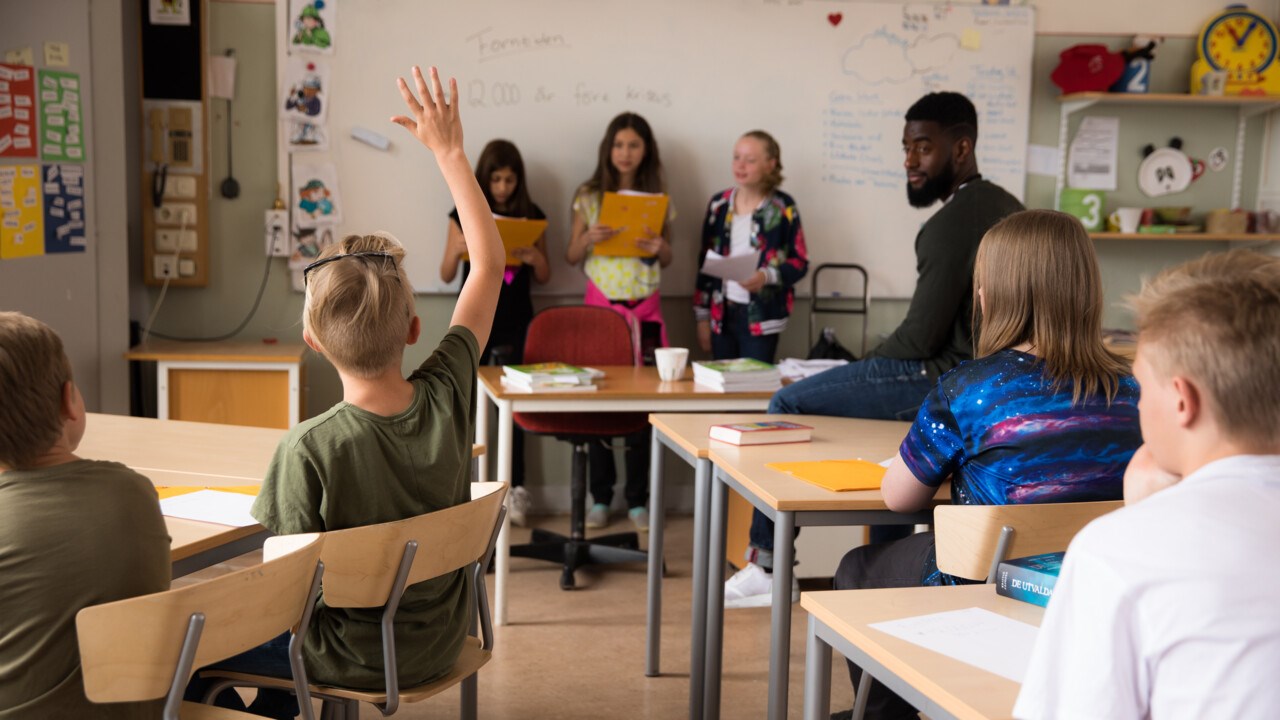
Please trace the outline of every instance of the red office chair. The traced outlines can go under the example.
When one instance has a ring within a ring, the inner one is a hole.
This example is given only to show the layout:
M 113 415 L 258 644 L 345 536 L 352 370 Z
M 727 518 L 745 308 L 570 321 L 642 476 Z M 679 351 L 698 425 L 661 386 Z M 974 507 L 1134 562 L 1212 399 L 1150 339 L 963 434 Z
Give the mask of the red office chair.
M 643 413 L 514 413 L 514 422 L 527 432 L 554 436 L 571 444 L 573 449 L 571 488 L 571 528 L 569 536 L 539 529 L 533 531 L 531 544 L 512 546 L 510 555 L 545 560 L 562 564 L 561 588 L 567 590 L 575 586 L 574 571 L 584 565 L 647 561 L 647 555 L 639 549 L 638 534 L 631 532 L 586 539 L 585 532 L 588 445 L 601 439 L 632 434 L 648 429 L 647 415 Z M 538 312 L 529 326 L 523 357 L 525 363 L 560 361 L 580 366 L 629 365 L 634 363 L 631 327 L 623 316 L 607 308 L 592 306 L 557 306 Z

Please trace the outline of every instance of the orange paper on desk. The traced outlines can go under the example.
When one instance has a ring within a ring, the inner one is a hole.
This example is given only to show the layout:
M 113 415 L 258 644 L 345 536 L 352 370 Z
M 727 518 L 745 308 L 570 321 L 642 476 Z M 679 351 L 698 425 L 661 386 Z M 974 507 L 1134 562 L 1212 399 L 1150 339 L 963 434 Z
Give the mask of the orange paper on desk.
M 536 242 L 544 234 L 549 222 L 545 220 L 533 220 L 495 216 L 494 219 L 506 253 L 506 266 L 518 266 L 522 264 L 522 260 L 514 254 L 515 250 L 527 247 L 533 247 Z M 462 259 L 469 261 L 469 253 L 464 253 Z
M 259 495 L 260 485 L 245 485 L 239 486 L 204 487 L 196 486 L 154 486 L 160 500 L 195 492 L 201 490 L 211 490 L 244 494 L 254 496 Z
M 766 467 L 786 473 L 796 478 L 836 492 L 879 489 L 886 468 L 876 463 L 857 459 L 845 460 L 802 461 L 792 462 L 769 463 Z
M 619 256 L 646 257 L 653 256 L 637 245 L 636 240 L 661 233 L 666 219 L 668 196 L 661 194 L 605 192 L 603 198 L 598 223 L 613 228 L 616 232 L 614 236 L 597 244 L 592 250 L 593 254 L 603 256 Z

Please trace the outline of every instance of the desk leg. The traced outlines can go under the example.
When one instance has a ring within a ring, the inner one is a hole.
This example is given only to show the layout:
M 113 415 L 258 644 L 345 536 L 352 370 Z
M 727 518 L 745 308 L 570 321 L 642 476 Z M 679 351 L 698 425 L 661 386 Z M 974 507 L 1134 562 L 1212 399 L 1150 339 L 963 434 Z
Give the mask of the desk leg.
M 507 625 L 507 596 L 506 589 L 510 551 L 510 514 L 504 516 L 503 524 L 498 537 L 495 571 L 495 621 L 498 626 Z M 497 480 L 510 486 L 513 462 L 513 411 L 510 401 L 498 402 L 498 475 Z
M 647 636 L 645 674 L 649 677 L 659 676 L 660 652 L 662 571 L 663 561 L 665 512 L 662 444 L 654 431 L 651 435 L 651 448 L 649 488 L 650 524 L 648 554 L 647 618 L 646 622 Z
M 830 716 L 830 694 L 832 651 L 830 646 L 817 636 L 818 620 L 811 614 L 808 619 L 808 624 L 804 706 L 804 720 L 827 720 Z
M 707 555 L 707 586 L 705 590 L 707 610 L 703 717 L 713 720 L 718 719 L 720 714 L 720 700 L 724 597 L 724 559 L 728 487 L 717 479 L 713 471 L 710 481 L 710 508 Z
M 702 720 L 703 703 L 706 661 L 706 645 L 708 602 L 708 572 L 709 510 L 711 487 L 711 462 L 704 458 L 695 460 L 695 499 L 692 578 L 693 586 L 691 636 L 690 689 L 690 720 Z
M 474 442 L 485 445 L 487 451 L 476 460 L 476 468 L 477 476 L 472 480 L 479 481 L 487 481 L 489 477 L 488 472 L 488 460 L 490 443 L 489 436 L 489 397 L 483 386 L 477 383 L 477 395 L 476 434 Z
M 772 634 L 770 657 L 768 716 L 771 720 L 785 720 L 787 715 L 791 606 L 791 588 L 793 572 L 795 513 L 778 511 L 775 520 L 773 591 L 771 614 Z

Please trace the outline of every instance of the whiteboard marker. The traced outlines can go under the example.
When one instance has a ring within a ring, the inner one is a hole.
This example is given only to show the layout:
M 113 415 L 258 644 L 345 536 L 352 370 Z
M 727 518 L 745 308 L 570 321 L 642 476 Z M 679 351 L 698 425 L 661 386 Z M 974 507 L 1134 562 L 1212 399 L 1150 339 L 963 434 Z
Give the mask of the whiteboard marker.
M 363 127 L 356 126 L 351 129 L 351 136 L 355 139 L 377 149 L 385 151 L 390 147 L 390 140 L 384 136 L 378 133 Z

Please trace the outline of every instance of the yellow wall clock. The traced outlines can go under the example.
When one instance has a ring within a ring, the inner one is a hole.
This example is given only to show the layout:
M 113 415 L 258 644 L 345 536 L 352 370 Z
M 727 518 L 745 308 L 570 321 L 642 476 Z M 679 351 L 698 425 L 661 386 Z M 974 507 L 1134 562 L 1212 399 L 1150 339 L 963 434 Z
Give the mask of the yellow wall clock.
M 1263 15 L 1242 5 L 1231 5 L 1208 21 L 1199 34 L 1197 45 L 1197 58 L 1191 67 L 1191 93 L 1196 94 L 1259 95 L 1280 94 L 1280 68 L 1277 64 L 1277 44 L 1280 39 L 1275 24 Z M 1214 84 L 1223 83 L 1222 93 L 1214 92 Z

